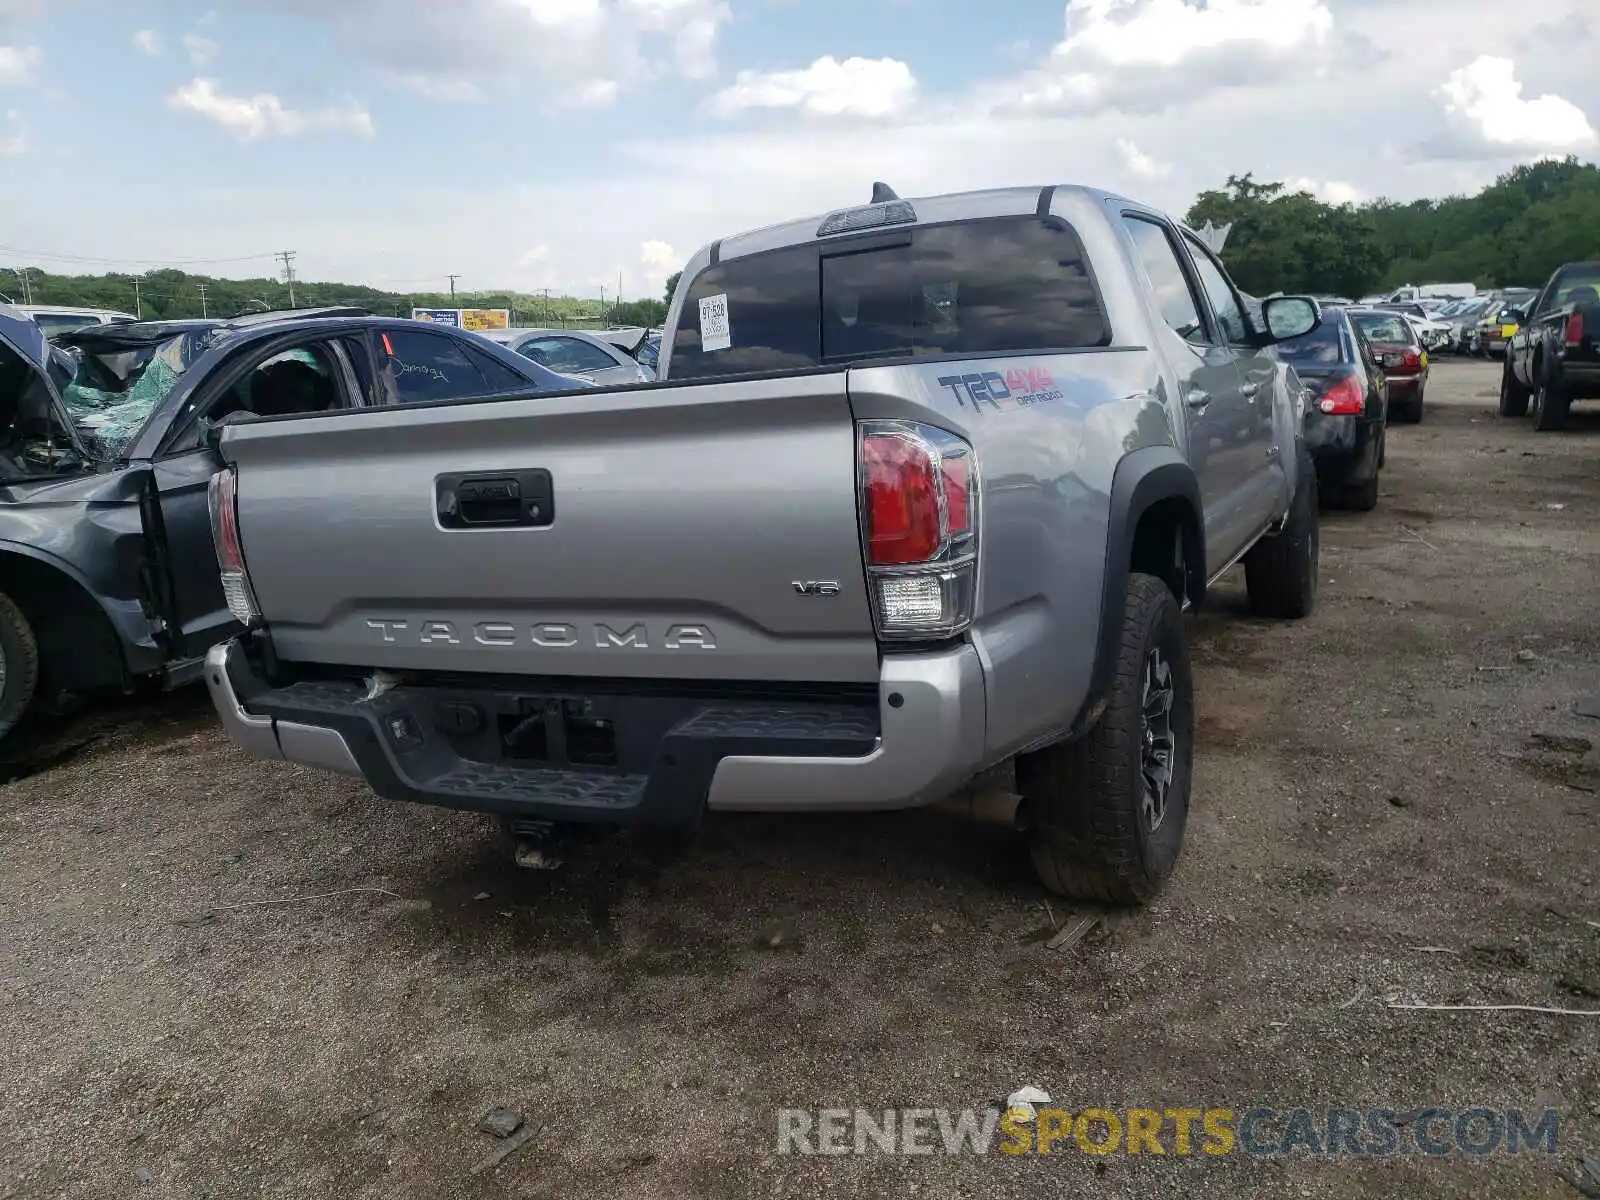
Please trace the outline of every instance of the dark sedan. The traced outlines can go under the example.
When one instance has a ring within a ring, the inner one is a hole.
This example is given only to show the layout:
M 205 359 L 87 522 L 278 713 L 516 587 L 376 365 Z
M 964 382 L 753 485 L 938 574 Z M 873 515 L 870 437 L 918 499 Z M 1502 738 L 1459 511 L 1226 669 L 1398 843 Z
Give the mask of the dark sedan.
M 1305 422 L 1306 443 L 1317 469 L 1320 492 L 1332 502 L 1359 511 L 1371 510 L 1377 503 L 1379 473 L 1383 463 L 1387 396 L 1384 376 L 1369 361 L 1347 309 L 1324 308 L 1321 323 L 1309 333 L 1277 346 L 1278 355 L 1298 372 L 1309 393 Z
M 1423 417 L 1424 396 L 1429 372 L 1428 354 L 1421 344 L 1412 324 L 1393 312 L 1371 309 L 1350 309 L 1347 314 L 1375 357 L 1387 384 L 1388 420 L 1404 423 L 1419 423 Z

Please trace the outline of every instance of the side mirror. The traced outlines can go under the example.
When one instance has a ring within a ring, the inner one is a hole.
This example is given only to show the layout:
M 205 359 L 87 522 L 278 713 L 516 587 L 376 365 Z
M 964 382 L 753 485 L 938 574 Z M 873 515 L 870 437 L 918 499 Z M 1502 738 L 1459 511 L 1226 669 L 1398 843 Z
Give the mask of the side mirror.
M 1291 340 L 1308 334 L 1320 324 L 1321 312 L 1317 302 L 1309 297 L 1293 296 L 1277 296 L 1262 301 L 1262 318 L 1266 328 L 1266 343 L 1271 344 Z

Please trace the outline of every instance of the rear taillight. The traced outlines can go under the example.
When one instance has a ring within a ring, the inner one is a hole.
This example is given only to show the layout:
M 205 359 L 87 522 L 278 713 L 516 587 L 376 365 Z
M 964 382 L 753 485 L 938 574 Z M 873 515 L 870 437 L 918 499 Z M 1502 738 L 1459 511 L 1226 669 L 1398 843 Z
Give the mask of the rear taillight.
M 974 612 L 979 489 L 975 460 L 970 444 L 946 431 L 910 422 L 872 421 L 860 423 L 860 502 L 866 563 L 877 632 L 885 640 L 918 640 L 956 635 L 970 624 Z
M 230 467 L 213 475 L 208 486 L 208 501 L 214 542 L 225 600 L 232 615 L 242 624 L 251 625 L 260 617 L 246 568 L 238 529 L 235 473 Z
M 1564 330 L 1563 342 L 1566 347 L 1577 347 L 1582 345 L 1584 337 L 1584 315 L 1582 311 L 1574 311 L 1567 319 Z
M 1327 388 L 1318 401 L 1318 408 L 1321 413 L 1328 415 L 1361 415 L 1364 411 L 1364 394 L 1360 385 L 1353 376 L 1343 376 Z
M 1417 351 L 1408 350 L 1403 353 L 1402 364 L 1404 369 L 1413 371 L 1420 369 L 1420 357 Z

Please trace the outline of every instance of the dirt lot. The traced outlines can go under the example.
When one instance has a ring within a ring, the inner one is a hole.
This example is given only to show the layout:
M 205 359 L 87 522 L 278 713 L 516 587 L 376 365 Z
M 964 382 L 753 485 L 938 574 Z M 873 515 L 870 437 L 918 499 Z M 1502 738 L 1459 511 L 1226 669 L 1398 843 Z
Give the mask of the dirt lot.
M 1170 892 L 1145 912 L 1119 915 L 1068 952 L 1046 950 L 1050 916 L 1012 845 L 927 813 L 844 819 L 719 818 L 688 859 L 661 858 L 615 840 L 555 875 L 518 873 L 482 818 L 380 802 L 351 780 L 241 756 L 221 738 L 199 694 L 101 712 L 62 730 L 0 798 L 0 1196 L 681 1197 L 696 1195 L 1572 1197 L 1554 1171 L 1600 1149 L 1600 1020 L 1567 1016 L 1390 1010 L 1388 999 L 1600 1008 L 1600 757 L 1600 722 L 1573 715 L 1573 698 L 1600 690 L 1600 412 L 1559 437 L 1495 419 L 1492 367 L 1449 363 L 1435 367 L 1425 425 L 1392 428 L 1378 511 L 1325 517 L 1320 610 L 1296 626 L 1249 620 L 1237 578 L 1194 626 L 1201 709 L 1191 838 Z M 775 1154 L 779 1107 L 988 1106 L 1023 1084 L 1039 1084 L 1067 1107 L 1559 1107 L 1561 1153 L 1476 1160 L 1084 1156 L 811 1157 Z M 494 1171 L 470 1173 L 495 1143 L 473 1125 L 497 1104 L 523 1109 L 539 1135 Z

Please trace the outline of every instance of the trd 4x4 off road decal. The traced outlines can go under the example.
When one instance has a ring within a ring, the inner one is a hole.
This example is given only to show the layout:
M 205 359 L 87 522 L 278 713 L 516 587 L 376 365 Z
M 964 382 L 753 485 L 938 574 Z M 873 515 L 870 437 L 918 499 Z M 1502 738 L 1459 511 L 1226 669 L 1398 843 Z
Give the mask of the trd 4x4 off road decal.
M 1063 394 L 1049 371 L 1043 367 L 1028 366 L 1008 369 L 1004 372 L 992 371 L 938 377 L 938 384 L 951 390 L 962 407 L 971 407 L 976 413 L 985 411 L 984 404 L 995 411 L 1006 407 L 1026 407 L 1062 400 Z

